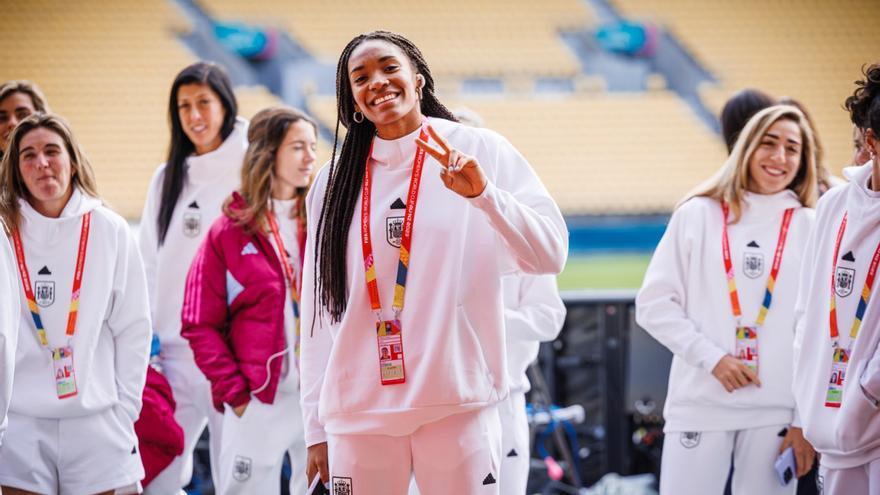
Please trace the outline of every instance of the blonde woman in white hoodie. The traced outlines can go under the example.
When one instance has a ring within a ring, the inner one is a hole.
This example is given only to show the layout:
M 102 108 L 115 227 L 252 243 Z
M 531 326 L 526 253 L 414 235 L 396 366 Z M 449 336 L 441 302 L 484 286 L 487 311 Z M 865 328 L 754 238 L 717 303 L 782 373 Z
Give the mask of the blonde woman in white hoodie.
M 497 494 L 501 447 L 497 405 L 508 393 L 501 274 L 516 268 L 529 273 L 557 273 L 565 263 L 568 236 L 561 213 L 530 166 L 510 143 L 494 132 L 460 125 L 435 96 L 432 75 L 418 48 L 401 35 L 379 31 L 355 37 L 344 49 L 337 68 L 338 118 L 348 129 L 340 154 L 319 174 L 307 200 L 308 232 L 303 276 L 301 386 L 310 479 L 317 473 L 338 493 L 405 495 L 412 473 L 421 494 Z
M 797 307 L 795 393 L 806 436 L 820 454 L 819 480 L 826 494 L 880 494 L 880 351 L 880 304 L 874 294 L 879 288 L 875 281 L 880 258 L 880 138 L 880 64 L 875 63 L 864 70 L 865 77 L 845 104 L 855 125 L 862 129 L 870 158 L 866 163 L 843 170 L 850 182 L 827 192 L 818 203 L 816 226 L 807 244 Z
M 193 259 L 214 220 L 221 216 L 221 205 L 240 184 L 240 173 L 247 146 L 248 121 L 237 117 L 238 108 L 231 82 L 222 67 L 212 63 L 198 62 L 181 70 L 173 81 L 168 102 L 171 141 L 166 162 L 157 169 L 150 183 L 140 225 L 139 246 L 144 259 L 155 333 L 161 341 L 161 362 L 164 373 L 172 388 L 176 404 L 175 419 L 184 431 L 184 452 L 150 483 L 145 493 L 159 495 L 180 493 L 182 487 L 190 482 L 192 471 L 192 453 L 205 427 L 209 430 L 210 463 L 214 486 L 219 486 L 219 457 L 223 416 L 214 409 L 209 381 L 197 366 L 191 349 L 181 334 L 181 310 L 184 297 L 185 279 Z
M 732 494 L 794 494 L 795 482 L 782 487 L 773 468 L 778 454 L 791 445 L 795 452 L 798 476 L 810 471 L 814 453 L 801 434 L 791 391 L 794 326 L 793 308 L 804 246 L 812 224 L 817 187 L 812 134 L 804 116 L 794 107 L 779 105 L 762 110 L 752 117 L 741 133 L 728 160 L 715 176 L 689 194 L 677 207 L 651 261 L 636 300 L 637 322 L 674 354 L 665 409 L 665 437 L 661 473 L 661 494 L 722 494 L 733 464 Z
M 13 132 L 0 171 L 0 215 L 8 231 L 17 264 L 16 279 L 20 281 L 19 330 L 13 393 L 9 411 L 9 427 L 0 452 L 0 482 L 6 495 L 37 493 L 86 494 L 136 493 L 144 474 L 133 425 L 139 414 L 150 346 L 150 323 L 145 276 L 141 259 L 126 221 L 103 205 L 98 197 L 91 169 L 66 123 L 55 115 L 35 114 L 22 121 Z

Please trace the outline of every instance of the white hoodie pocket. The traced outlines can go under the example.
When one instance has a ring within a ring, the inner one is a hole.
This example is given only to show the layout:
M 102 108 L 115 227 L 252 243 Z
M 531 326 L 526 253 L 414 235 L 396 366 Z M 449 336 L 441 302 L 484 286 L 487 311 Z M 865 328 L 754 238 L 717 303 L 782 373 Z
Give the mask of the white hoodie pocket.
M 413 406 L 417 407 L 479 403 L 489 402 L 494 390 L 494 380 L 486 361 L 481 342 L 462 305 L 457 305 L 455 313 L 454 326 L 443 335 L 437 337 L 425 351 L 423 358 L 423 365 L 426 369 L 422 377 L 423 387 L 416 395 L 413 401 Z
M 404 384 L 382 386 L 379 379 L 378 362 L 375 349 L 358 348 L 357 358 L 352 357 L 348 367 L 328 368 L 322 391 L 320 414 L 324 417 L 358 412 L 400 410 L 487 403 L 493 401 L 495 380 L 487 365 L 480 339 L 461 305 L 446 314 L 447 321 L 438 326 L 446 330 L 429 334 L 416 324 L 404 325 L 403 332 L 404 362 L 406 380 Z

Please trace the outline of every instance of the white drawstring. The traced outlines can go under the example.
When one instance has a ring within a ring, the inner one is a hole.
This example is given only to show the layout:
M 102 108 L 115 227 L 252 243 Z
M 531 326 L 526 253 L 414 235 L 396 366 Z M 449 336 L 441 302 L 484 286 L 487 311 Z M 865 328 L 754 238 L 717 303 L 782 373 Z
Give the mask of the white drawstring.
M 276 358 L 282 356 L 290 351 L 290 347 L 288 346 L 283 350 L 270 356 L 267 360 L 265 365 L 266 367 L 267 377 L 264 383 L 257 389 L 252 391 L 252 394 L 257 394 L 264 390 L 268 385 L 270 381 L 271 377 L 271 373 L 270 368 L 271 362 Z

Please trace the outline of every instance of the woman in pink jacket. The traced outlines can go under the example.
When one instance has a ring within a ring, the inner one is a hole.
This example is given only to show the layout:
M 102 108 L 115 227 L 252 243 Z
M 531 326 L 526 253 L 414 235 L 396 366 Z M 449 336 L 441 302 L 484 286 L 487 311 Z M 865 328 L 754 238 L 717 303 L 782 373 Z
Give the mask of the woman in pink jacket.
M 252 123 L 242 173 L 242 187 L 225 202 L 223 215 L 213 224 L 190 269 L 187 280 L 182 315 L 182 334 L 191 345 L 197 364 L 211 383 L 214 407 L 224 414 L 220 455 L 219 494 L 253 493 L 277 494 L 284 451 L 288 451 L 293 465 L 290 493 L 302 495 L 306 491 L 305 468 L 306 451 L 300 417 L 298 352 L 299 342 L 299 288 L 306 228 L 303 204 L 313 170 L 317 132 L 314 122 L 300 112 L 289 108 L 273 108 L 259 112 Z

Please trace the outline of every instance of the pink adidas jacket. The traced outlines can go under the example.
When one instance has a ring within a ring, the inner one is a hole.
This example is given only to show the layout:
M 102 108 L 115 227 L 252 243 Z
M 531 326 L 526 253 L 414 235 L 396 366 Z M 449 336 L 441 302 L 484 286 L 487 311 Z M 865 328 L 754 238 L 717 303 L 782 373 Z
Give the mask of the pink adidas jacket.
M 182 336 L 187 339 L 194 353 L 196 363 L 211 383 L 214 407 L 222 413 L 224 402 L 235 408 L 249 401 L 252 394 L 263 403 L 273 403 L 281 372 L 282 359 L 269 359 L 285 349 L 284 308 L 288 303 L 282 266 L 268 237 L 263 233 L 249 234 L 226 214 L 215 221 L 195 257 L 188 273 L 182 311 Z M 247 205 L 237 191 L 229 208 L 234 212 Z M 301 228 L 298 241 L 300 252 L 305 244 L 305 230 Z

